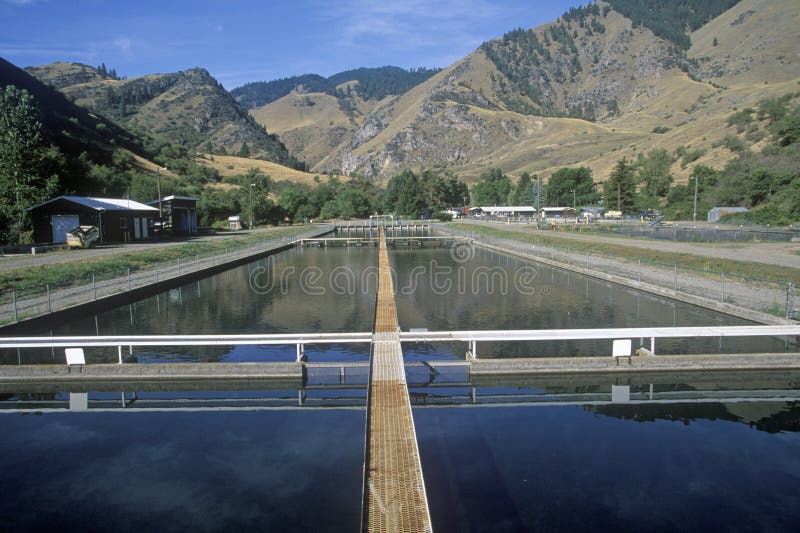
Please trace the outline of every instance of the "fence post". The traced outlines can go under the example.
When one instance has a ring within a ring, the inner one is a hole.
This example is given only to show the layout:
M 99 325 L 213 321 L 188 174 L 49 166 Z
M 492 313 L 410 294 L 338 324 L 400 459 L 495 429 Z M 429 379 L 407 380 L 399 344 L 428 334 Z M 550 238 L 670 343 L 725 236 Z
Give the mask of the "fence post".
M 638 259 L 638 264 L 637 281 L 640 282 L 641 282 L 641 277 L 642 263 L 641 259 Z
M 14 313 L 14 321 L 18 323 L 18 310 L 17 305 L 16 290 L 12 290 L 13 309 Z
M 96 275 L 93 271 L 92 276 L 92 286 L 93 296 L 93 300 L 96 300 L 97 296 L 96 287 Z
M 48 309 L 49 312 L 52 313 L 51 298 L 50 286 L 49 282 L 46 286 L 47 293 Z
M 128 267 L 127 270 L 127 277 L 128 291 L 132 290 L 131 289 L 131 276 L 130 267 Z
M 177 259 L 178 271 L 179 275 L 181 272 L 181 260 L 180 255 Z
M 721 287 L 721 300 L 723 304 L 725 301 L 725 285 L 726 277 L 725 272 L 722 272 L 721 276 L 722 280 Z
M 197 253 L 196 256 L 196 268 L 199 269 L 199 253 Z
M 793 305 L 794 283 L 790 281 L 787 286 L 787 290 L 786 309 L 785 318 L 789 319 L 791 317 Z

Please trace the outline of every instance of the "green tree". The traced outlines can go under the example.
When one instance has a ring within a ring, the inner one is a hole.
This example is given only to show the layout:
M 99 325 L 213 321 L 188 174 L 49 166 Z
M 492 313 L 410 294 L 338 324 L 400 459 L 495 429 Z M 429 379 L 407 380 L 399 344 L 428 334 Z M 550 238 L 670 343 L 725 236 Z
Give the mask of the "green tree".
M 639 158 L 636 163 L 638 180 L 642 185 L 642 190 L 648 197 L 663 197 L 667 195 L 673 179 L 670 173 L 671 167 L 675 160 L 666 149 L 653 149 L 645 156 L 640 154 Z
M 629 213 L 634 211 L 636 206 L 636 185 L 635 168 L 625 157 L 617 162 L 609 178 L 604 184 L 604 194 L 608 208 L 622 211 L 624 213 Z
M 497 168 L 493 168 L 484 172 L 480 177 L 481 181 L 474 185 L 472 191 L 474 204 L 480 206 L 499 206 L 506 205 L 511 188 L 511 181 L 509 177 L 503 173 L 501 169 Z
M 52 163 L 60 158 L 60 151 L 46 145 L 41 133 L 41 125 L 37 118 L 36 106 L 33 98 L 28 92 L 13 85 L 7 85 L 0 93 L 0 238 L 6 242 L 18 242 L 28 226 L 27 208 L 45 200 L 57 190 L 60 181 Z
M 457 176 L 450 171 L 442 168 L 426 169 L 420 174 L 420 180 L 425 191 L 425 200 L 426 206 L 436 210 L 464 205 L 469 201 L 469 191 L 467 185 L 461 181 Z
M 510 205 L 519 206 L 533 206 L 532 183 L 531 176 L 525 171 L 520 177 L 509 200 Z
M 588 167 L 567 168 L 558 169 L 551 177 L 548 183 L 548 201 L 551 205 L 562 206 L 571 206 L 573 202 L 578 205 L 589 203 L 593 202 L 596 196 L 594 190 L 594 184 L 592 172 Z
M 386 211 L 409 216 L 416 217 L 420 215 L 426 206 L 426 192 L 418 176 L 410 170 L 406 170 L 392 177 L 389 181 L 384 199 L 384 206 Z
M 311 191 L 310 187 L 299 184 L 293 184 L 284 188 L 280 193 L 278 197 L 278 205 L 285 210 L 289 218 L 293 221 L 316 216 L 319 212 L 303 208 L 309 206 Z M 310 217 L 307 214 L 312 211 Z

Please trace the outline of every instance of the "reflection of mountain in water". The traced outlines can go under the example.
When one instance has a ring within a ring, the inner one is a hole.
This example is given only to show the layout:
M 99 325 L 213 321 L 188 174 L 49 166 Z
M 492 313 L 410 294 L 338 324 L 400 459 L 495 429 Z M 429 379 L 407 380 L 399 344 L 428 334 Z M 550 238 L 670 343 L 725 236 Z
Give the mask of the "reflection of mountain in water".
M 773 402 L 766 401 L 754 403 L 706 403 L 684 404 L 652 404 L 584 406 L 585 411 L 611 417 L 638 422 L 652 422 L 658 420 L 681 422 L 687 425 L 698 420 L 721 420 L 744 423 L 757 430 L 771 433 L 800 431 L 800 402 Z

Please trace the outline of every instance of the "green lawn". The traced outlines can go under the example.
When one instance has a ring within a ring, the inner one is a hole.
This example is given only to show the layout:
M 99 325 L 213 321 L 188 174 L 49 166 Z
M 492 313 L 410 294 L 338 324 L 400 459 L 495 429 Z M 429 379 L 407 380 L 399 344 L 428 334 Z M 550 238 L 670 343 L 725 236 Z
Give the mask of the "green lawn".
M 16 269 L 0 272 L 0 291 L 29 287 L 51 283 L 65 283 L 71 279 L 112 271 L 122 272 L 129 268 L 133 270 L 145 268 L 159 262 L 173 260 L 182 257 L 192 258 L 199 254 L 204 255 L 222 251 L 239 249 L 260 242 L 267 241 L 308 230 L 312 226 L 292 226 L 261 232 L 210 241 L 181 243 L 148 251 L 121 253 L 113 256 L 93 258 L 82 260 L 71 260 L 53 264 Z M 79 255 L 80 250 L 69 253 Z

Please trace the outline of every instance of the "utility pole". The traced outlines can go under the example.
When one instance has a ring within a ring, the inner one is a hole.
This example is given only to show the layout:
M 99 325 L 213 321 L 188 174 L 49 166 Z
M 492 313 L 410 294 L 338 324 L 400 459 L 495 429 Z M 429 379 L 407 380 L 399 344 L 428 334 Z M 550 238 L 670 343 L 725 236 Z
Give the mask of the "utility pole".
M 157 188 L 159 211 L 159 230 L 163 229 L 162 226 L 163 221 L 162 198 L 161 190 L 160 185 L 160 173 L 162 168 L 158 166 L 157 171 Z M 166 165 L 162 170 L 167 171 Z
M 254 226 L 254 219 L 253 198 L 253 190 L 255 186 L 255 183 L 251 183 L 250 192 L 249 196 L 250 196 L 250 228 L 251 230 Z
M 693 205 L 693 222 L 697 222 L 697 202 L 698 188 L 698 184 L 699 180 L 696 176 L 692 176 L 690 179 L 694 180 L 695 184 L 694 196 Z

